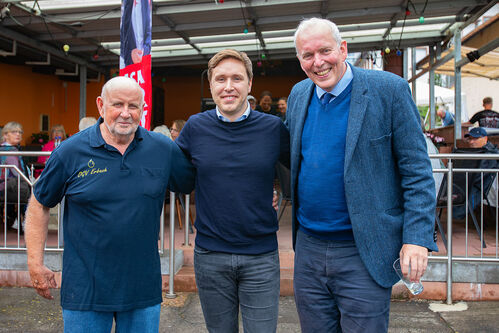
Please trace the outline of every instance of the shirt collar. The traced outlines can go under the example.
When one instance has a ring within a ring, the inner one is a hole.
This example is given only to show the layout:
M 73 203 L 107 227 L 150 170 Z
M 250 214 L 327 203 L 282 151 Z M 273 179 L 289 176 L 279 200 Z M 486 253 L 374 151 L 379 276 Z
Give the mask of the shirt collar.
M 240 117 L 233 121 L 234 122 L 239 122 L 248 118 L 251 109 L 250 108 L 249 102 L 247 102 L 247 107 L 245 111 Z M 216 106 L 216 110 L 217 118 L 222 121 L 225 122 L 231 122 L 229 119 L 222 115 L 220 111 L 218 106 Z
M 347 68 L 345 73 L 338 83 L 335 86 L 330 93 L 334 95 L 335 97 L 340 95 L 347 87 L 349 85 L 353 78 L 353 73 L 351 69 L 351 65 L 347 62 L 344 62 L 347 64 Z M 327 91 L 323 89 L 316 85 L 316 93 L 319 99 L 323 98 L 322 97 Z M 330 99 L 333 100 L 334 98 Z

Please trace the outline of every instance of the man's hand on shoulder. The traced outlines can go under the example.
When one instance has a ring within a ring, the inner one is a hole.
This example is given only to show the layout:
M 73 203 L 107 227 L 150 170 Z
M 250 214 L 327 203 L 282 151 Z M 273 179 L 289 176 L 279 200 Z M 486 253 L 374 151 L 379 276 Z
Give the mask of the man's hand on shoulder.
M 402 272 L 406 276 L 410 266 L 410 274 L 409 278 L 415 282 L 420 280 L 426 269 L 428 260 L 428 251 L 426 247 L 424 247 L 412 244 L 404 244 L 400 252 L 400 260 Z

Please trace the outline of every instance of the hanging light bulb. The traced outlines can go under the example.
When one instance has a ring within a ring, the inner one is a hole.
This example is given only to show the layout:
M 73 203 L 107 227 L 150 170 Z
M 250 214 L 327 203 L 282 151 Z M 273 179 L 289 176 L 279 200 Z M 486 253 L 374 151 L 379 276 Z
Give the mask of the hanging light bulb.
M 258 67 L 261 67 L 262 66 L 262 62 L 260 61 L 258 61 L 257 64 Z
M 385 49 L 385 53 L 388 54 L 389 54 L 391 50 L 389 49 L 391 48 L 387 47 Z
M 262 53 L 261 55 L 261 59 L 263 59 L 263 61 L 266 57 L 266 55 Z
M 245 33 L 243 34 L 247 34 L 248 33 L 248 29 L 246 27 L 243 32 Z
M 63 50 L 65 53 L 69 53 L 68 52 L 70 48 L 71 47 L 67 44 L 64 44 L 63 46 Z
M 405 14 L 406 16 L 410 16 L 411 13 L 410 10 L 406 9 Z
M 396 53 L 397 56 L 401 56 L 402 55 L 402 51 L 401 50 L 397 50 Z
M 424 23 L 424 16 L 420 16 L 419 19 L 419 23 L 422 24 Z

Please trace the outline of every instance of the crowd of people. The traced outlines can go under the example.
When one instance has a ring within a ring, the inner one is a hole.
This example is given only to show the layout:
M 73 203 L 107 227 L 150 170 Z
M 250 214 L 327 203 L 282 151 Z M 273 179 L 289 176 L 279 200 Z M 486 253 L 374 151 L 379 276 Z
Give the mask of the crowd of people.
M 61 302 L 65 332 L 110 331 L 114 321 L 118 332 L 158 332 L 162 284 L 157 238 L 161 211 L 166 192 L 196 193 L 196 236 L 194 252 L 195 279 L 208 332 L 239 332 L 239 311 L 246 332 L 276 332 L 278 316 L 280 272 L 277 238 L 278 224 L 273 191 L 275 166 L 278 161 L 290 168 L 293 210 L 294 292 L 302 332 L 387 332 L 392 285 L 400 279 L 391 266 L 399 257 L 403 273 L 413 282 L 419 281 L 427 268 L 428 252 L 438 250 L 434 239 L 435 187 L 430 160 L 418 113 L 406 80 L 390 73 L 356 68 L 347 61 L 348 46 L 334 23 L 326 19 L 312 18 L 301 21 L 294 36 L 297 58 L 307 78 L 294 86 L 288 97 L 274 99 L 269 91 L 263 91 L 258 101 L 251 95 L 253 76 L 251 61 L 245 53 L 230 49 L 219 51 L 208 61 L 208 80 L 216 108 L 191 116 L 187 121 L 175 120 L 169 129 L 164 124 L 149 132 L 139 126 L 144 104 L 143 91 L 134 80 L 116 76 L 105 83 L 97 100 L 99 119 L 67 140 L 63 126 L 54 126 L 43 150 L 52 151 L 51 158 L 38 160 L 46 164 L 31 195 L 26 214 L 26 239 L 29 271 L 33 286 L 41 296 L 52 299 L 50 289 L 57 287 L 54 273 L 44 264 L 44 245 L 47 238 L 49 210 L 65 198 L 64 245 Z M 5 125 L 2 132 L 4 150 L 16 150 L 22 138 L 22 125 L 13 122 Z M 497 123 L 491 100 L 471 121 L 485 128 Z M 470 130 L 470 141 L 482 145 L 484 129 Z M 1 163 L 14 165 L 24 171 L 23 158 L 9 156 Z

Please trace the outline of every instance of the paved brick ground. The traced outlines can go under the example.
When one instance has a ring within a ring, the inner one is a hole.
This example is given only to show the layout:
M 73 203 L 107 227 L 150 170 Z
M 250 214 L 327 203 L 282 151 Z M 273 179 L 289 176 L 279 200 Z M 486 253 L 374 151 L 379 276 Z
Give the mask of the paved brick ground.
M 434 312 L 429 309 L 431 302 L 420 300 L 418 301 L 392 301 L 391 308 L 389 333 L 434 333 L 456 332 L 463 333 L 491 333 L 499 332 L 499 302 L 470 302 L 466 303 L 467 310 L 456 312 Z M 40 297 L 30 288 L 5 288 L 0 288 L 0 332 L 7 332 L 12 333 L 21 332 L 25 333 L 32 332 L 42 333 L 49 332 L 62 332 L 63 328 L 61 312 L 59 304 L 59 290 L 54 290 L 55 301 L 49 301 Z M 196 293 L 179 293 L 176 299 L 165 299 L 162 306 L 160 332 L 199 333 L 206 332 L 198 296 Z M 300 332 L 299 324 L 294 301 L 292 297 L 281 297 L 280 302 L 279 320 L 277 332 L 286 333 Z

